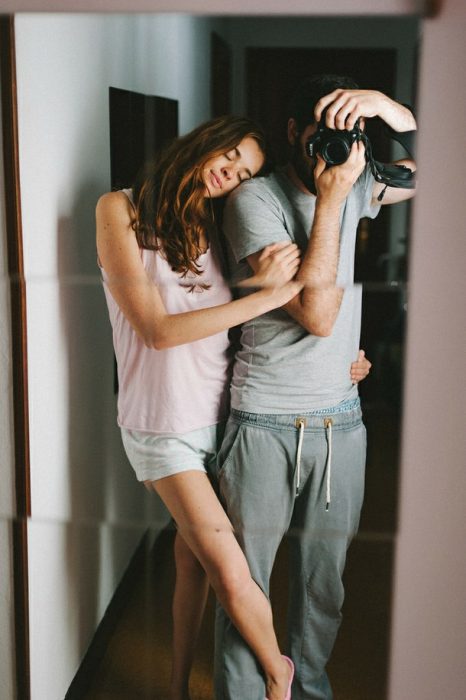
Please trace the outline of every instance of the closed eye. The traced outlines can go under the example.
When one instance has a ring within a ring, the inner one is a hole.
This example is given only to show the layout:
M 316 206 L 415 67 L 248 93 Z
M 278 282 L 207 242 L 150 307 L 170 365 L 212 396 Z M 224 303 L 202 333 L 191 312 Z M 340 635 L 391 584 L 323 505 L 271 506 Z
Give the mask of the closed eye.
M 236 147 L 224 154 L 228 161 L 237 161 L 242 159 L 242 155 L 238 147 Z M 238 177 L 239 183 L 252 178 L 252 173 L 249 168 L 244 168 L 238 173 Z
M 238 148 L 236 147 L 225 153 L 225 157 L 229 160 L 231 161 L 233 160 L 237 160 L 241 158 L 241 154 Z
M 239 181 L 240 183 L 244 181 L 248 180 L 252 178 L 252 173 L 247 169 L 243 172 L 245 173 L 239 173 L 238 175 Z

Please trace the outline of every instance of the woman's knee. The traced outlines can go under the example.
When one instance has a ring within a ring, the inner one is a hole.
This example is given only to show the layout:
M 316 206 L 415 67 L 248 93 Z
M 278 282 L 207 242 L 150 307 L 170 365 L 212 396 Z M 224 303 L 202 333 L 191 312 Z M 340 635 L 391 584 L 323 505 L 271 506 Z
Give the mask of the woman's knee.
M 251 575 L 247 566 L 232 566 L 230 562 L 226 562 L 217 566 L 210 576 L 210 582 L 222 604 L 233 605 L 244 597 L 249 595 L 249 587 L 252 581 Z

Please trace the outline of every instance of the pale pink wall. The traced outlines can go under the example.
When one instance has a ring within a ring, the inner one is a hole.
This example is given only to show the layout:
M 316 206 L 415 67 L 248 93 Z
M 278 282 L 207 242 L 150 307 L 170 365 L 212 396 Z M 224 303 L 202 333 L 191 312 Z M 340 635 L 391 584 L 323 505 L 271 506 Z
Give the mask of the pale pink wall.
M 391 700 L 461 700 L 466 697 L 466 414 L 466 200 L 465 189 L 466 87 L 464 76 L 466 65 L 466 7 L 446 1 L 444 11 L 438 18 L 424 22 L 421 59 L 419 109 L 421 129 L 419 143 L 420 189 L 415 202 L 412 232 L 408 331 L 405 386 L 400 517 L 396 562 L 395 594 L 392 639 Z
M 440 17 L 425 22 L 420 64 L 421 74 L 420 112 L 421 128 L 419 159 L 422 171 L 420 190 L 415 206 L 412 240 L 402 472 L 400 522 L 396 561 L 396 579 L 392 641 L 391 700 L 460 700 L 465 697 L 466 619 L 466 507 L 466 432 L 464 427 L 466 386 L 466 324 L 465 319 L 466 285 L 466 203 L 464 154 L 466 119 L 466 86 L 463 78 L 466 65 L 466 13 L 460 0 L 446 0 Z M 151 0 L 102 0 L 97 4 L 91 0 L 57 0 L 2 3 L 2 10 L 66 9 L 199 11 L 200 3 L 194 0 L 158 2 Z M 204 0 L 201 11 L 208 13 L 236 13 L 267 12 L 321 14 L 323 3 L 316 0 Z M 329 0 L 325 4 L 326 13 L 403 13 L 427 4 L 413 1 Z
M 107 11 L 160 12 L 186 12 L 192 14 L 203 14 L 214 15 L 218 14 L 239 15 L 257 14 L 316 15 L 353 15 L 357 14 L 366 15 L 417 14 L 431 1 L 425 0 L 325 0 L 252 0 L 1 0 L 2 12 L 54 10 L 101 12 Z

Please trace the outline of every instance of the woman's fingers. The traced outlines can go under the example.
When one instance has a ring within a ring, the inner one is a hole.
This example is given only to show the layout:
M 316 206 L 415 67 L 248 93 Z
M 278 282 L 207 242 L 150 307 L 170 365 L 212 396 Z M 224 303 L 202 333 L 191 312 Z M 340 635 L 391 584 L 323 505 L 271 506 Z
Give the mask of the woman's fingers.
M 352 363 L 350 370 L 350 374 L 352 383 L 357 383 L 365 378 L 368 374 L 372 365 L 370 361 L 366 358 L 364 350 L 359 350 L 358 357 L 356 361 Z
M 275 261 L 280 262 L 287 265 L 293 265 L 297 260 L 299 265 L 300 254 L 300 250 L 296 244 L 290 244 L 290 245 L 273 254 Z
M 284 258 L 288 256 L 293 255 L 298 251 L 299 252 L 298 246 L 294 242 L 289 242 L 278 249 L 274 251 L 271 251 L 276 259 Z
M 263 259 L 268 256 L 284 248 L 285 248 L 291 244 L 289 240 L 285 240 L 270 244 L 264 247 L 258 259 Z
M 277 269 L 284 268 L 295 267 L 299 266 L 300 258 L 300 251 L 298 247 L 295 243 L 288 243 L 288 244 L 268 253 L 270 257 L 270 265 L 279 268 Z
M 252 286 L 257 285 L 261 287 L 281 287 L 291 280 L 295 276 L 300 264 L 300 250 L 296 244 L 289 240 L 287 241 L 282 241 L 266 246 L 262 251 L 258 258 L 259 267 L 255 270 L 255 274 L 247 280 L 241 283 L 240 286 Z

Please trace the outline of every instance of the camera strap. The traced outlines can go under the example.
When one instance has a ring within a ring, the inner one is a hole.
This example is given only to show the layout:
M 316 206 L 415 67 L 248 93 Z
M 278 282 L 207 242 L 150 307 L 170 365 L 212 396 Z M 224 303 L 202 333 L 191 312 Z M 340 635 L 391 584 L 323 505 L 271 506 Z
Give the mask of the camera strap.
M 365 145 L 366 159 L 369 164 L 372 173 L 376 181 L 390 187 L 410 189 L 414 189 L 415 185 L 415 173 L 409 168 L 404 165 L 398 164 L 388 164 L 382 163 L 374 159 L 372 152 L 372 148 L 369 140 L 364 133 L 363 140 Z M 408 150 L 405 144 L 398 138 L 401 134 L 394 132 L 397 136 L 396 140 L 399 142 Z M 405 134 L 411 134 L 414 132 L 405 132 Z M 390 134 L 393 139 L 394 137 Z

